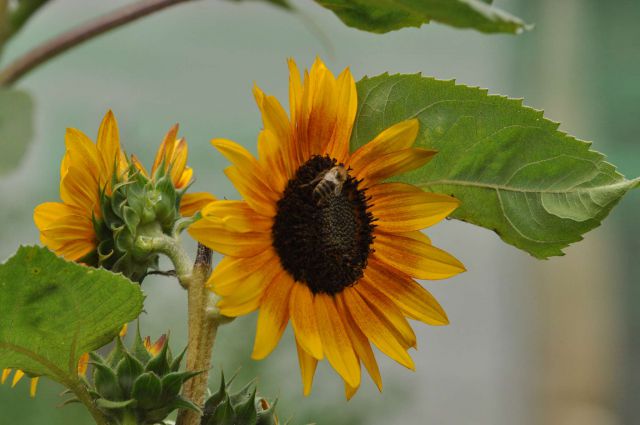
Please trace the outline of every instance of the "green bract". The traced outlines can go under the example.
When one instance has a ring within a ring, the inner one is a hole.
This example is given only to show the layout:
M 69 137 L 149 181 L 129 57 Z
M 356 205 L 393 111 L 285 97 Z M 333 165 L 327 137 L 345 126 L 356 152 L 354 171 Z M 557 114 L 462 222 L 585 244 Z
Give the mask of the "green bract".
M 230 393 L 230 388 L 231 382 L 227 383 L 225 381 L 224 374 L 222 374 L 219 390 L 206 401 L 204 409 L 204 414 L 201 421 L 201 425 L 277 425 L 278 421 L 275 412 L 275 406 L 277 402 L 271 404 L 264 399 L 256 395 L 256 388 L 251 382 L 240 390 L 234 393 Z
M 169 349 L 167 339 L 159 353 L 152 357 L 145 347 L 138 331 L 132 349 L 125 348 L 120 338 L 116 340 L 116 345 L 106 359 L 95 353 L 90 353 L 93 367 L 92 382 L 89 391 L 97 406 L 114 425 L 135 424 L 143 425 L 161 424 L 175 409 L 189 409 L 200 412 L 198 406 L 180 396 L 183 383 L 202 372 L 179 371 L 184 352 L 174 358 Z
M 561 254 L 566 246 L 582 239 L 582 234 L 598 226 L 626 192 L 640 184 L 640 179 L 627 180 L 599 153 L 590 149 L 590 145 L 558 130 L 558 124 L 545 118 L 542 112 L 522 105 L 522 101 L 488 94 L 486 90 L 458 85 L 451 81 L 441 81 L 416 75 L 384 75 L 363 79 L 357 83 L 359 104 L 350 147 L 355 149 L 366 143 L 382 130 L 397 122 L 411 118 L 418 118 L 421 124 L 416 146 L 438 151 L 433 160 L 422 168 L 401 176 L 398 180 L 419 186 L 426 190 L 454 196 L 463 201 L 452 217 L 494 230 L 506 242 L 526 251 L 539 259 Z
M 0 368 L 18 368 L 32 375 L 45 375 L 73 389 L 78 382 L 77 371 L 78 360 L 82 354 L 103 346 L 115 337 L 123 325 L 137 317 L 142 309 L 144 297 L 139 287 L 122 276 L 103 270 L 98 270 L 65 261 L 42 247 L 21 247 L 15 255 L 0 267 Z

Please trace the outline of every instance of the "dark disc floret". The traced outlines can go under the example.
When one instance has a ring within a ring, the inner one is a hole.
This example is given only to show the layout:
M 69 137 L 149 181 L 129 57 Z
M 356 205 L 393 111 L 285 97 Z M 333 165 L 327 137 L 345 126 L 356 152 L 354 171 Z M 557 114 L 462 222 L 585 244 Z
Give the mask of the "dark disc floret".
M 368 208 L 367 199 L 364 188 L 359 188 L 360 181 L 348 175 L 339 193 L 332 193 L 321 200 L 313 192 L 319 182 L 318 177 L 338 164 L 336 160 L 328 156 L 313 156 L 298 169 L 294 177 L 288 182 L 283 195 L 277 204 L 277 212 L 272 230 L 273 236 L 273 245 L 285 270 L 297 281 L 306 284 L 313 293 L 337 294 L 361 278 L 369 256 L 372 250 L 374 219 Z

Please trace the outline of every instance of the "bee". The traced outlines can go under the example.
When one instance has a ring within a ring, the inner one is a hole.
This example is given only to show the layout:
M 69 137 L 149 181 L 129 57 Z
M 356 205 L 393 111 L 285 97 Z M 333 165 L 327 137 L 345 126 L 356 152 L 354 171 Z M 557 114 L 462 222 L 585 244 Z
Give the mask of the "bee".
M 341 193 L 343 186 L 347 179 L 348 175 L 347 171 L 344 166 L 338 165 L 321 173 L 313 180 L 306 185 L 311 185 L 315 184 L 313 191 L 313 196 L 319 206 L 322 206 L 330 196 L 337 196 Z

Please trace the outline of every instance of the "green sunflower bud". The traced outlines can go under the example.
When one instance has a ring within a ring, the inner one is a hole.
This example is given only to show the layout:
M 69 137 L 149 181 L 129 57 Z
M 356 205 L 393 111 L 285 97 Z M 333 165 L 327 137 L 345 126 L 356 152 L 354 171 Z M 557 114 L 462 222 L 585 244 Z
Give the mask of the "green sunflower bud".
M 204 414 L 201 421 L 201 425 L 278 425 L 278 420 L 274 410 L 278 400 L 272 404 L 263 398 L 256 395 L 256 387 L 251 382 L 240 390 L 234 393 L 230 392 L 230 386 L 233 379 L 227 384 L 225 380 L 224 374 L 222 374 L 221 383 L 218 391 L 207 400 L 204 407 Z
M 106 415 L 112 425 L 126 425 L 134 423 L 138 425 L 149 425 L 161 423 L 176 409 L 190 409 L 201 413 L 200 407 L 180 396 L 183 384 L 201 372 L 179 371 L 184 352 L 174 358 L 168 346 L 168 340 L 162 338 L 152 346 L 149 342 L 145 345 L 138 332 L 132 347 L 128 350 L 119 338 L 110 354 L 105 358 L 96 353 L 90 354 L 93 371 L 91 384 L 87 383 L 89 392 L 93 396 L 96 406 Z
M 136 243 L 139 237 L 156 236 L 162 233 L 169 235 L 180 218 L 179 203 L 182 193 L 176 190 L 169 175 L 161 172 L 156 174 L 153 179 L 147 177 L 132 165 L 129 169 L 125 179 L 113 182 L 111 195 L 102 191 L 100 200 L 102 217 L 94 220 L 94 227 L 99 240 L 97 252 L 88 262 L 96 266 L 101 266 L 116 272 L 120 272 L 135 281 L 141 281 L 149 269 L 157 267 L 158 261 L 157 253 L 147 250 Z

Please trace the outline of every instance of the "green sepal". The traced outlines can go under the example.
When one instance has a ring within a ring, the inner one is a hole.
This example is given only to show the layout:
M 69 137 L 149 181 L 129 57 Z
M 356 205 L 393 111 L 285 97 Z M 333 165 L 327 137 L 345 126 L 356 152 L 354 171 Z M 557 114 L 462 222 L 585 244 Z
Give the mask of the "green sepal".
M 186 371 L 184 372 L 173 372 L 169 373 L 162 378 L 162 388 L 163 392 L 162 396 L 163 400 L 168 400 L 179 395 L 183 383 L 202 373 L 200 372 Z
M 122 409 L 130 407 L 134 408 L 137 406 L 137 402 L 135 399 L 131 399 L 123 401 L 115 401 L 109 400 L 102 398 L 98 398 L 95 402 L 97 406 L 103 409 L 116 410 Z
M 139 325 L 139 322 L 136 328 L 136 332 L 132 349 L 133 353 L 132 353 L 140 362 L 144 364 L 148 363 L 151 358 L 150 354 L 149 354 L 144 345 L 144 342 L 141 336 Z
M 236 423 L 241 424 L 254 425 L 257 419 L 256 404 L 256 389 L 254 386 L 253 390 L 248 397 L 244 397 L 244 401 L 236 404 L 235 403 Z
M 225 394 L 225 397 L 222 402 L 216 409 L 213 415 L 212 420 L 206 425 L 236 425 L 235 416 L 235 412 L 231 403 L 229 396 Z
M 177 357 L 176 357 L 172 360 L 170 368 L 171 372 L 177 372 L 179 369 L 182 361 L 187 349 L 187 347 L 185 347 Z
M 144 372 L 144 365 L 137 359 L 127 352 L 125 352 L 116 369 L 116 373 L 118 377 L 119 383 L 122 390 L 126 396 L 130 396 L 132 393 L 133 384 L 136 378 Z
M 138 377 L 133 384 L 132 393 L 132 398 L 138 400 L 139 407 L 143 409 L 152 409 L 158 407 L 160 397 L 162 393 L 162 384 L 160 379 L 154 372 L 145 372 Z
M 96 390 L 102 397 L 111 400 L 119 401 L 124 399 L 123 394 L 118 382 L 118 379 L 115 372 L 106 364 L 99 362 L 93 362 L 91 363 L 94 368 L 93 379 Z

